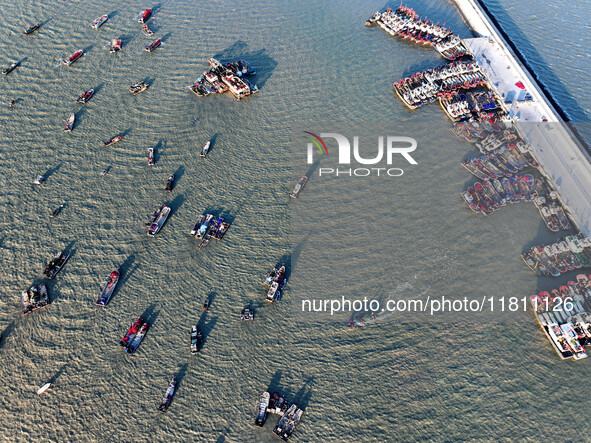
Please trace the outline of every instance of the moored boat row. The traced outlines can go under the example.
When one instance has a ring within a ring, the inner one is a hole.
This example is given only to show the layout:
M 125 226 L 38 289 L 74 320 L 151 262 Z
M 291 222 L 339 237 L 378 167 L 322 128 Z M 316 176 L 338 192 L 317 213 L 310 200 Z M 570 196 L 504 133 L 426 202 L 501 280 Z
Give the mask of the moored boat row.
M 396 9 L 388 8 L 382 12 L 378 11 L 366 21 L 366 26 L 372 26 L 377 23 L 384 31 L 393 36 L 398 36 L 411 41 L 417 44 L 429 45 L 434 47 L 443 57 L 449 60 L 455 60 L 467 54 L 468 50 L 463 44 L 460 38 L 454 35 L 450 30 L 443 26 L 426 19 L 419 19 L 419 15 L 412 9 L 402 5 Z
M 538 322 L 557 353 L 563 359 L 572 358 L 576 360 L 588 357 L 584 347 L 591 343 L 591 316 L 588 312 L 588 307 L 591 300 L 591 282 L 586 274 L 578 274 L 575 281 L 570 281 L 556 289 L 549 291 L 542 291 L 529 297 L 531 305 Z
M 562 273 L 570 272 L 582 267 L 591 267 L 591 239 L 578 234 L 569 236 L 550 244 L 544 244 L 533 246 L 526 252 L 521 255 L 528 268 L 539 275 L 559 277 Z

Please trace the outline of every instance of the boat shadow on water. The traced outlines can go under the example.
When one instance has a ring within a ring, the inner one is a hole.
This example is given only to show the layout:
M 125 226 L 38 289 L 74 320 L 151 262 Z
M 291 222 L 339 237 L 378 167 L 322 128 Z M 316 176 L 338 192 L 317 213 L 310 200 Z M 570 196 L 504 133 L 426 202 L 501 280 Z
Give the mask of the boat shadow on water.
M 160 160 L 161 154 L 161 150 L 166 150 L 166 144 L 167 140 L 165 139 L 161 139 L 153 146 L 154 154 L 154 164 L 157 164 Z
M 151 304 L 151 305 L 147 307 L 141 315 L 141 317 L 152 328 L 157 319 L 160 311 L 158 310 L 155 311 L 156 304 Z
M 15 321 L 11 321 L 1 333 L 0 331 L 0 349 L 2 349 L 6 343 L 8 338 L 11 334 L 13 331 L 15 327 Z
M 43 173 L 42 175 L 47 179 L 52 175 L 56 173 L 61 167 L 64 164 L 62 163 L 61 163 L 56 166 L 51 168 L 50 168 Z
M 130 254 L 120 266 L 118 270 L 120 273 L 120 279 L 119 283 L 115 288 L 111 297 L 111 298 L 115 297 L 121 287 L 123 287 L 127 281 L 134 273 L 139 267 L 137 264 L 134 267 L 135 258 L 135 254 Z
M 260 89 L 265 85 L 266 81 L 270 78 L 278 64 L 277 61 L 268 55 L 266 49 L 261 49 L 254 51 L 248 49 L 248 44 L 242 40 L 238 40 L 227 48 L 215 54 L 214 58 L 219 60 L 223 63 L 227 63 L 231 61 L 246 60 L 257 73 L 249 77 L 249 81 Z
M 171 208 L 171 214 L 170 212 L 169 218 L 174 217 L 175 214 L 182 205 L 184 203 L 185 199 L 184 194 L 181 194 L 177 196 L 171 202 L 166 204 Z
M 201 352 L 201 349 L 203 349 L 207 341 L 209 335 L 214 328 L 217 322 L 217 317 L 213 317 L 209 320 L 207 320 L 208 314 L 207 316 L 208 311 L 204 311 L 201 315 L 197 324 L 198 328 L 202 333 L 202 339 L 199 351 Z

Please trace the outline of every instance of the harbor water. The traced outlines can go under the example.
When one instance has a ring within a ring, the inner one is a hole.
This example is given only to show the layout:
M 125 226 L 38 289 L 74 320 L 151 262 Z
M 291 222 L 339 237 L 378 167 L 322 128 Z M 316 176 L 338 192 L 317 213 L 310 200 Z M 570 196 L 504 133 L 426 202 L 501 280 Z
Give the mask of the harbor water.
M 0 104 L 16 99 L 15 107 L 0 106 L 0 332 L 0 439 L 6 441 L 192 441 L 215 442 L 274 441 L 272 428 L 279 418 L 271 415 L 262 429 L 252 426 L 262 391 L 279 392 L 306 411 L 292 438 L 296 441 L 358 441 L 585 440 L 591 429 L 585 415 L 573 411 L 591 408 L 591 389 L 583 383 L 590 361 L 559 361 L 529 309 L 507 314 L 496 312 L 473 321 L 452 316 L 382 315 L 363 328 L 346 328 L 348 315 L 330 316 L 301 311 L 300 301 L 308 296 L 393 299 L 403 296 L 468 298 L 526 296 L 558 285 L 556 280 L 536 278 L 519 256 L 532 245 L 553 240 L 533 204 L 521 202 L 484 217 L 471 213 L 459 194 L 474 180 L 459 164 L 476 151 L 449 132 L 451 124 L 437 103 L 410 112 L 392 92 L 392 81 L 445 62 L 431 47 L 421 47 L 363 25 L 369 16 L 386 5 L 377 1 L 258 1 L 247 4 L 218 0 L 197 5 L 187 0 L 172 0 L 153 5 L 152 38 L 144 36 L 135 17 L 149 5 L 140 2 L 58 1 L 46 4 L 20 0 L 1 5 L 0 43 L 7 49 L 0 57 L 2 68 L 18 58 L 22 65 L 0 81 Z M 342 132 L 348 136 L 400 135 L 416 139 L 415 166 L 403 160 L 401 177 L 319 177 L 317 168 L 296 201 L 288 197 L 297 179 L 311 167 L 293 151 L 306 146 L 302 132 Z M 257 94 L 237 102 L 228 94 L 197 97 L 187 88 L 205 70 L 212 55 L 222 61 L 245 59 L 256 69 Z M 568 85 L 566 110 L 584 118 L 589 108 L 588 83 L 571 58 L 550 57 L 539 69 Z M 63 270 L 48 284 L 52 305 L 22 318 L 19 293 L 41 279 L 46 262 L 65 247 L 73 253 Z M 224 215 L 232 224 L 223 240 L 198 250 L 189 230 L 204 211 Z M 462 37 L 471 36 L 452 3 L 439 0 L 407 2 L 422 16 L 444 23 Z M 269 270 L 280 262 L 288 264 L 290 278 L 279 303 L 266 304 L 263 281 Z M 152 326 L 132 358 L 117 345 L 131 323 L 142 315 Z M 166 202 L 173 212 L 156 238 L 145 235 L 149 214 Z M 123 277 L 105 309 L 95 306 L 104 279 L 118 267 Z M 157 410 L 172 375 L 179 387 L 166 414 Z M 199 355 L 189 354 L 191 326 L 198 324 L 205 338 Z M 536 28 L 572 29 L 549 14 L 531 25 Z M 250 300 L 256 312 L 254 322 L 240 322 L 239 312 Z M 510 15 L 528 6 L 521 0 L 496 5 Z M 20 26 L 26 22 L 44 22 L 34 35 L 22 37 Z M 128 87 L 141 79 L 151 84 L 147 91 L 133 97 Z M 85 56 L 67 68 L 60 60 L 81 48 Z M 112 55 L 106 46 L 115 36 L 123 39 L 123 51 Z M 90 87 L 97 93 L 86 105 L 76 105 L 75 99 Z M 78 118 L 73 132 L 65 133 L 62 127 L 72 111 Z M 110 19 L 96 31 L 90 27 L 93 19 L 108 12 Z M 163 46 L 148 55 L 143 47 L 159 36 Z M 178 178 L 171 194 L 163 191 L 170 173 Z M 123 133 L 123 140 L 105 149 L 101 142 Z M 156 165 L 147 166 L 146 150 L 156 148 Z M 213 138 L 207 158 L 198 157 L 202 146 Z M 54 384 L 40 397 L 35 392 L 49 380 Z M 32 182 L 41 173 L 48 179 L 41 187 Z M 66 205 L 56 218 L 48 217 L 61 203 Z M 206 295 L 212 300 L 208 312 L 201 311 Z M 531 33 L 522 22 L 516 32 Z M 566 83 L 578 71 L 581 81 Z

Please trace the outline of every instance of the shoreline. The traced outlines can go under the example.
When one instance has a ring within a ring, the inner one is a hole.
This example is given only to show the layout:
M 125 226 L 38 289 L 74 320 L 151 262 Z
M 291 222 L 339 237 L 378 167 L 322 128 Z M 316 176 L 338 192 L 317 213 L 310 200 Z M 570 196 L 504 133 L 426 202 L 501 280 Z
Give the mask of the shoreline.
M 522 133 L 524 138 L 533 149 L 543 169 L 558 191 L 562 201 L 569 211 L 579 230 L 588 236 L 591 232 L 591 194 L 587 190 L 591 189 L 591 158 L 587 145 L 578 132 L 567 123 L 568 117 L 537 78 L 514 44 L 480 0 L 452 0 L 458 11 L 470 29 L 479 37 L 463 40 L 467 45 L 489 79 L 491 86 L 500 97 L 508 97 L 516 81 L 523 83 L 533 99 L 529 101 L 510 102 L 504 105 Z M 495 72 L 493 65 L 498 68 L 498 63 L 489 62 L 490 55 L 508 64 L 506 74 Z

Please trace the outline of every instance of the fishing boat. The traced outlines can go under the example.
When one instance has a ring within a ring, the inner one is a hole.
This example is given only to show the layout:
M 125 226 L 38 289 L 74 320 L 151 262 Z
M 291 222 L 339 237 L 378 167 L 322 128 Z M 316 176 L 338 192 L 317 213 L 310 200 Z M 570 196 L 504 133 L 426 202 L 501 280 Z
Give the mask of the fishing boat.
M 279 284 L 275 281 L 273 281 L 267 293 L 266 301 L 271 303 L 275 301 L 278 295 L 279 289 Z
M 266 420 L 268 405 L 269 407 L 270 396 L 269 392 L 264 392 L 261 397 L 258 408 L 257 413 L 255 420 L 255 425 L 259 426 L 263 426 Z
M 30 27 L 26 28 L 23 28 L 23 35 L 29 35 L 36 31 L 41 25 L 41 23 L 36 23 L 35 25 L 29 26 L 29 24 L 27 23 L 25 24 Z
M 203 305 L 203 311 L 207 311 L 209 307 L 210 303 L 210 299 L 211 298 L 207 297 L 204 302 Z
M 102 143 L 104 147 L 106 147 L 116 143 L 120 141 L 123 137 L 122 135 L 118 135 L 118 136 L 112 138 L 107 141 L 103 142 Z
M 7 75 L 15 69 L 15 68 L 19 66 L 20 62 L 21 61 L 14 61 L 9 67 L 2 70 L 2 74 Z
M 92 23 L 92 27 L 93 29 L 97 29 L 101 26 L 108 20 L 109 16 L 106 14 L 100 17 L 96 18 Z
M 202 334 L 200 330 L 199 331 L 198 326 L 192 326 L 191 331 L 191 343 L 190 345 L 191 353 L 194 354 L 199 352 L 200 347 L 202 340 Z
M 87 103 L 93 96 L 95 92 L 95 90 L 93 89 L 89 89 L 81 94 L 76 101 L 76 103 L 83 104 Z
M 291 198 L 297 198 L 299 194 L 305 185 L 308 179 L 307 176 L 303 175 L 295 186 L 293 190 L 290 195 Z
M 43 273 L 51 280 L 59 273 L 69 258 L 71 254 L 65 254 L 62 252 L 58 252 L 54 257 L 47 265 Z
M 68 57 L 63 60 L 63 63 L 68 66 L 70 65 L 79 59 L 83 54 L 83 50 L 78 50 L 72 54 Z
M 75 121 L 75 115 L 73 112 L 69 117 L 64 127 L 64 131 L 69 132 L 71 132 L 73 129 Z
M 254 311 L 251 306 L 251 303 L 249 303 L 241 310 L 240 317 L 242 321 L 250 321 L 254 320 Z
M 210 148 L 210 141 L 208 141 L 203 147 L 200 154 L 201 157 L 206 157 L 207 154 Z
M 51 382 L 47 383 L 40 388 L 38 389 L 37 394 L 40 395 L 47 391 L 52 384 L 53 383 L 49 383 Z
M 127 333 L 124 336 L 120 342 L 120 346 L 127 348 L 141 328 L 144 323 L 144 321 L 141 317 L 134 321 L 128 329 Z
M 273 431 L 278 437 L 285 441 L 287 441 L 293 432 L 294 432 L 295 428 L 300 421 L 304 411 L 300 409 L 294 404 L 289 407 L 289 408 L 284 414 L 276 426 Z
M 148 84 L 143 81 L 140 81 L 130 86 L 130 92 L 134 95 L 136 95 L 146 90 L 149 86 L 149 84 Z
M 153 166 L 155 162 L 155 152 L 154 148 L 148 148 L 147 152 L 148 164 L 149 166 Z
M 65 204 L 60 204 L 60 206 L 59 206 L 51 213 L 50 217 L 54 218 L 59 215 L 61 211 L 65 206 Z
M 199 218 L 190 233 L 190 235 L 195 236 L 200 239 L 203 239 L 213 219 L 213 215 L 209 214 L 202 214 Z
M 110 170 L 111 168 L 110 166 L 106 166 L 108 167 L 106 168 L 101 172 L 101 176 L 102 176 L 106 175 Z
M 125 351 L 131 355 L 133 355 L 141 343 L 145 336 L 149 328 L 149 325 L 146 321 L 142 326 L 140 330 L 138 331 L 133 339 L 129 344 L 125 350 Z
M 145 22 L 142 26 L 142 29 L 145 34 L 149 36 L 153 35 L 153 32 Z
M 170 192 L 173 190 L 175 181 L 175 176 L 176 175 L 172 174 L 168 177 L 167 183 L 165 189 L 166 192 Z
M 221 216 L 218 219 L 212 222 L 210 231 L 209 232 L 209 238 L 213 238 L 217 240 L 222 240 L 230 225 L 229 223 L 225 221 Z
M 145 50 L 148 52 L 152 52 L 153 51 L 161 45 L 161 37 L 150 44 L 145 46 Z
M 46 181 L 46 177 L 42 175 L 38 175 L 34 181 L 34 184 L 40 185 Z
M 120 273 L 116 270 L 115 270 L 106 278 L 102 292 L 96 303 L 98 305 L 103 306 L 103 307 L 107 305 L 116 287 L 120 277 Z
M 116 38 L 112 40 L 109 47 L 110 52 L 113 53 L 120 51 L 122 48 L 122 41 L 120 38 Z
M 152 9 L 150 8 L 149 8 L 144 11 L 138 16 L 138 22 L 143 24 L 144 23 L 149 19 L 152 13 Z
M 283 429 L 281 434 L 276 433 L 282 440 L 287 441 L 294 431 L 296 426 L 298 425 L 301 420 L 304 410 L 297 408 L 294 414 L 292 415 L 287 424 Z
M 278 269 L 274 267 L 268 274 L 265 280 L 264 284 L 268 286 L 273 282 L 278 272 Z
M 267 411 L 270 413 L 274 413 L 280 415 L 284 415 L 288 408 L 288 406 L 285 400 L 285 396 L 284 396 L 276 392 L 272 394 Z
M 46 307 L 50 302 L 47 289 L 45 285 L 42 283 L 35 286 L 35 285 L 21 293 L 21 299 L 22 315 L 24 316 L 38 309 Z
M 171 208 L 165 205 L 164 205 L 152 215 L 150 224 L 148 230 L 148 236 L 155 236 L 161 229 L 170 213 Z
M 158 410 L 165 412 L 168 408 L 173 397 L 175 391 L 176 383 L 173 377 L 164 395 Z

